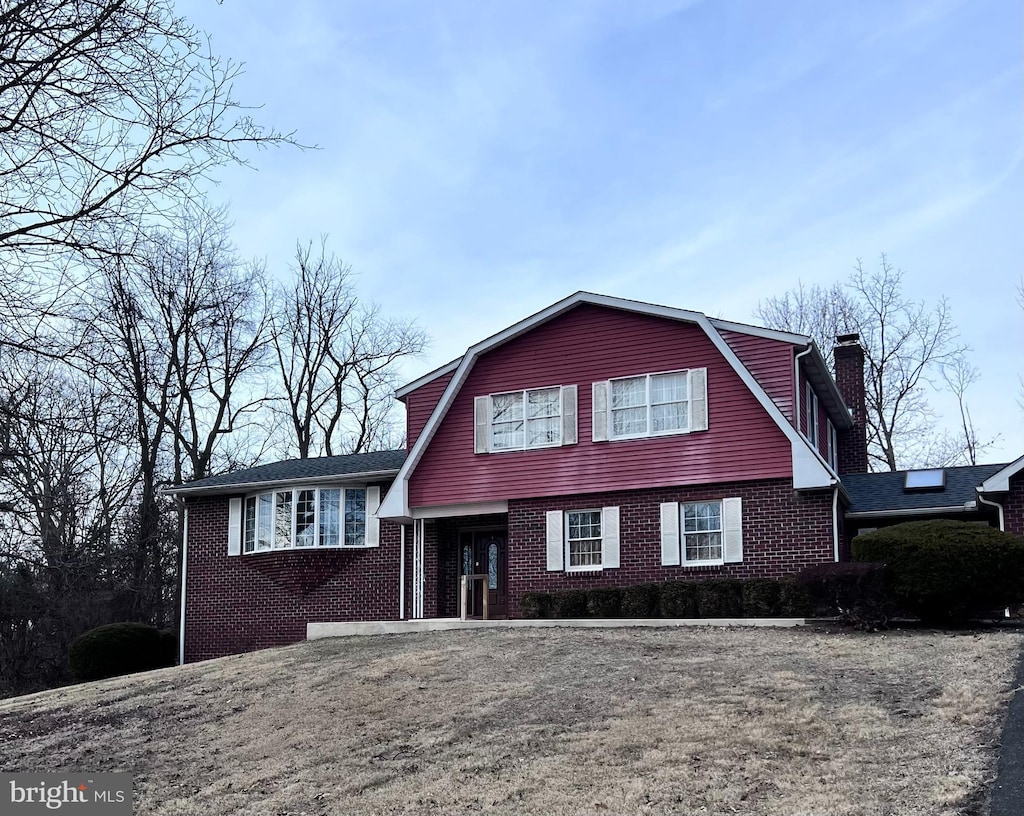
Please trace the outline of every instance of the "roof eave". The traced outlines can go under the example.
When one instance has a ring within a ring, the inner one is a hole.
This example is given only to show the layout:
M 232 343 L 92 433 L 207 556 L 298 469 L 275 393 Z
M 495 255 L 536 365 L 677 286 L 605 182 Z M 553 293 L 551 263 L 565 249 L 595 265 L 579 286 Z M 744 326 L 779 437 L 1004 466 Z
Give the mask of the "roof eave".
M 169 495 L 191 496 L 196 495 L 217 495 L 236 494 L 240 492 L 253 492 L 269 488 L 292 486 L 302 484 L 347 483 L 365 482 L 393 478 L 399 473 L 399 469 L 388 469 L 386 470 L 369 471 L 347 474 L 339 474 L 309 477 L 244 482 L 190 487 L 186 485 L 164 488 L 162 492 Z

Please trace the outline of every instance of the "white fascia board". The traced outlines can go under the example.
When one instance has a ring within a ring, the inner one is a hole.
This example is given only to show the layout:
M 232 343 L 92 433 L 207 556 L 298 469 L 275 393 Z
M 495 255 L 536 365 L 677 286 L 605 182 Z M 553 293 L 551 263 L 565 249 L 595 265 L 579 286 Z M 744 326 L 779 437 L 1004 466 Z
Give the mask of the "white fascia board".
M 463 358 L 460 357 L 439 368 L 433 370 L 396 390 L 395 395 L 398 399 L 404 397 L 413 391 L 445 374 L 455 370 Z
M 853 427 L 852 411 L 846 404 L 844 398 L 840 392 L 832 374 L 829 370 L 821 353 L 815 342 L 811 339 L 810 344 L 812 348 L 810 358 L 818 369 L 825 382 L 829 397 L 839 409 L 838 414 L 829 414 L 829 417 L 838 430 L 847 430 Z
M 715 318 L 709 318 L 710 323 L 717 329 L 756 336 L 801 346 L 805 346 L 813 341 L 810 336 L 770 329 L 763 327 L 723 320 Z
M 188 496 L 193 495 L 220 495 L 257 492 L 271 488 L 301 485 L 320 485 L 330 483 L 343 484 L 360 484 L 366 482 L 384 480 L 396 477 L 400 470 L 391 469 L 387 470 L 323 476 L 235 483 L 195 487 L 173 487 L 163 488 L 161 492 L 168 495 Z
M 849 519 L 858 519 L 900 517 L 927 515 L 975 512 L 977 508 L 974 503 L 969 502 L 962 505 L 889 510 L 848 512 L 844 515 Z
M 379 506 L 377 513 L 378 518 L 403 523 L 409 523 L 413 520 L 408 507 L 408 478 L 396 478 Z
M 1022 457 L 1007 465 L 999 471 L 984 481 L 978 489 L 978 493 L 997 493 L 1008 492 L 1010 488 L 1009 483 L 1010 478 L 1020 472 L 1024 467 L 1024 455 Z
M 504 514 L 508 512 L 508 502 L 504 500 L 495 501 L 460 504 L 425 506 L 412 509 L 412 519 L 423 519 L 450 518 L 494 514 Z

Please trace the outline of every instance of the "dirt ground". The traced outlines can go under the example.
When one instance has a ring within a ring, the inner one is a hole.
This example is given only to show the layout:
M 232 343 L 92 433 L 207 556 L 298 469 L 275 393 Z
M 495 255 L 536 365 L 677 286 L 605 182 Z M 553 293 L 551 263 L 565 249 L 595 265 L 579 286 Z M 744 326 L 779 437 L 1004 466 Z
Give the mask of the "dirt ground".
M 466 631 L 333 639 L 0 701 L 0 765 L 5 770 L 131 771 L 135 776 L 136 813 L 156 816 L 346 814 L 784 814 L 796 816 L 983 814 L 995 768 L 1000 726 L 1023 636 L 1010 632 L 853 634 L 805 630 L 691 629 L 532 629 Z

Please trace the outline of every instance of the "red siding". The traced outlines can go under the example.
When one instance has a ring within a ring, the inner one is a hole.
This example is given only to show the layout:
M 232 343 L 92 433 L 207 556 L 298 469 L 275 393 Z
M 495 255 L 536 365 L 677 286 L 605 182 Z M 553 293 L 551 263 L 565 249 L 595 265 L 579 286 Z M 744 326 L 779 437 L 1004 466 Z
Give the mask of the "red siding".
M 406 438 L 406 448 L 411 449 L 421 432 L 453 375 L 454 371 L 439 376 L 434 380 L 407 394 L 403 399 L 406 406 L 407 427 Z
M 794 394 L 793 375 L 794 346 L 787 342 L 731 331 L 720 331 L 721 335 L 787 418 L 793 423 Z
M 302 641 L 306 636 L 306 623 L 311 622 L 398 619 L 399 608 L 400 526 L 382 520 L 379 547 L 363 549 L 299 550 L 227 556 L 228 500 L 225 496 L 188 502 L 189 530 L 186 597 L 185 660 L 189 662 Z
M 410 480 L 410 502 L 413 506 L 558 495 L 631 488 L 759 479 L 791 476 L 791 454 L 788 440 L 699 327 L 661 318 L 585 304 L 480 357 Z M 608 378 L 694 367 L 708 368 L 709 431 L 641 440 L 593 443 L 591 439 L 591 383 Z M 477 455 L 473 453 L 473 397 L 513 389 L 579 384 L 579 444 L 552 449 Z

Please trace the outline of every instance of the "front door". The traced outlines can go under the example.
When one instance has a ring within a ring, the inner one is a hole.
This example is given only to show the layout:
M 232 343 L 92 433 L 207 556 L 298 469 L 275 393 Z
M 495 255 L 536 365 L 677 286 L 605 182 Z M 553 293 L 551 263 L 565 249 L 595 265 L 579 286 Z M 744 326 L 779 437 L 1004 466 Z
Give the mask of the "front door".
M 460 575 L 487 575 L 486 585 L 488 594 L 488 618 L 507 617 L 508 606 L 507 599 L 507 535 L 505 530 L 492 530 L 490 531 L 463 531 L 460 535 Z M 483 582 L 473 581 L 471 587 L 468 612 L 471 616 L 480 617 L 483 613 Z

